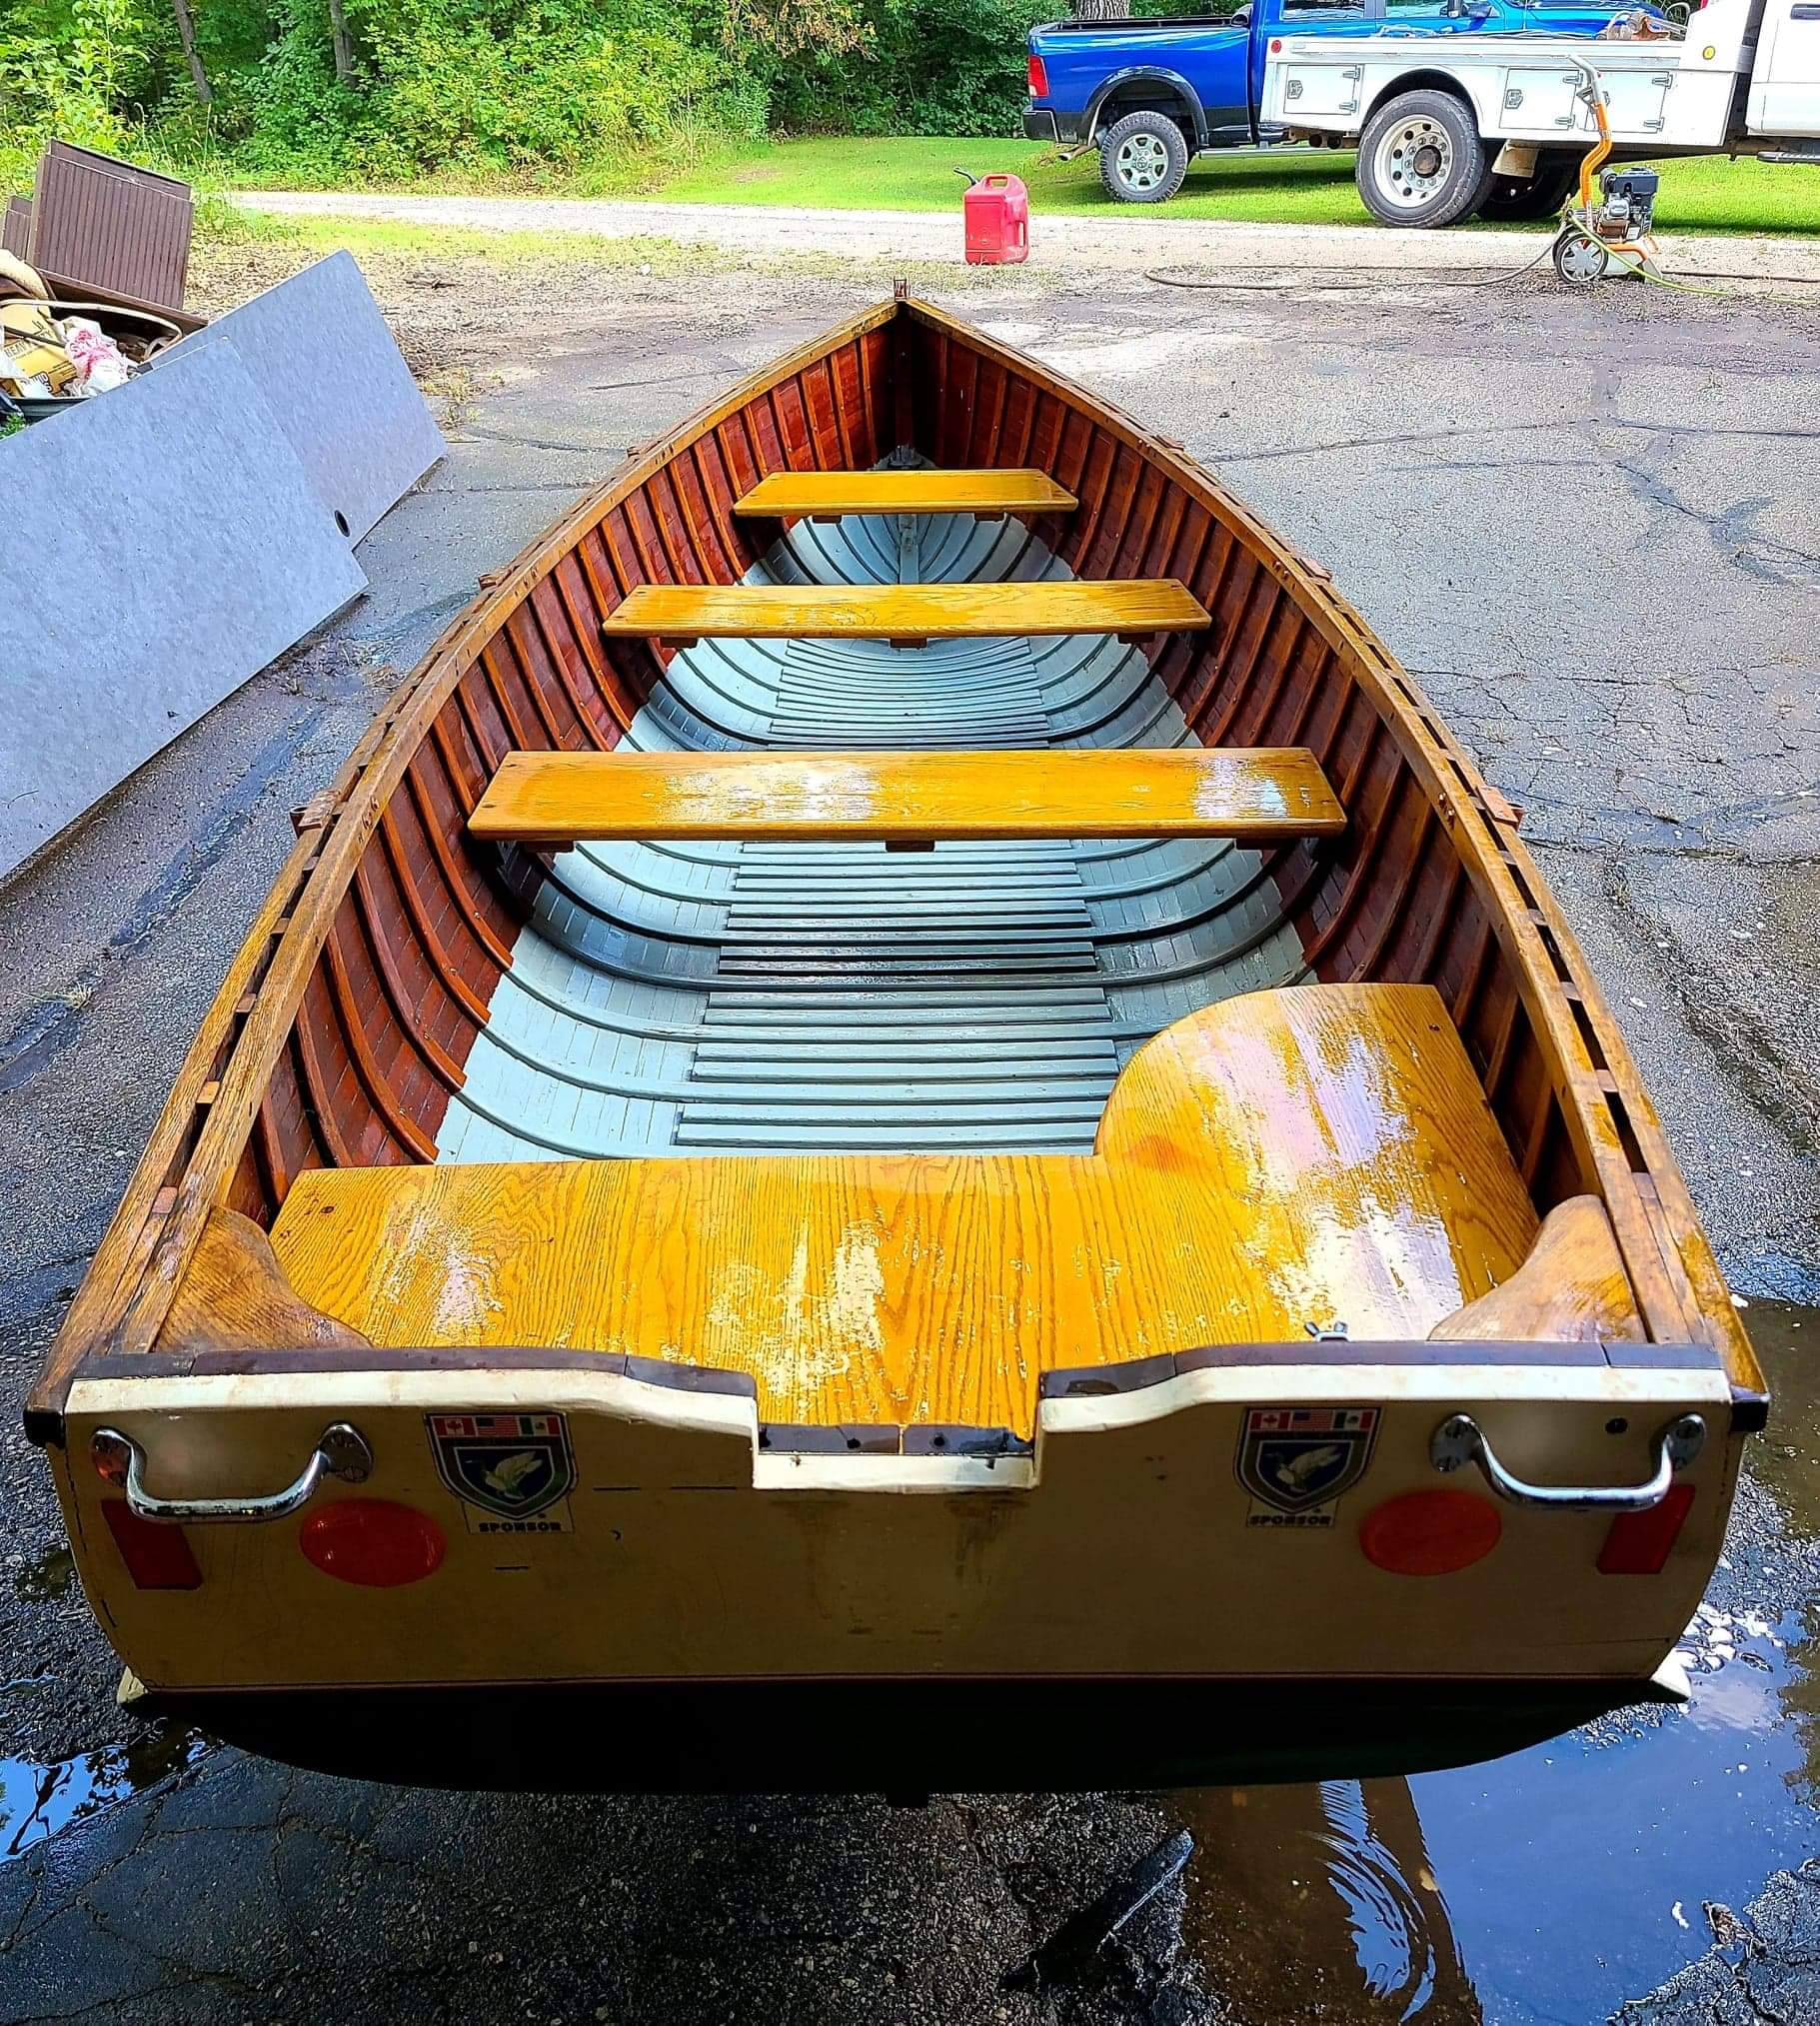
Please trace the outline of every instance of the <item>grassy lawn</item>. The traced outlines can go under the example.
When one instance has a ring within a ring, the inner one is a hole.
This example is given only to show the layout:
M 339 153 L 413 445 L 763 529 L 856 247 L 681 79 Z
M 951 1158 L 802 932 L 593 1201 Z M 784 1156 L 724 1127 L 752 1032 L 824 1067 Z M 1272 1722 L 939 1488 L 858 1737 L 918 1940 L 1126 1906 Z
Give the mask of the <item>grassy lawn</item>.
M 958 210 L 961 187 L 954 166 L 979 174 L 1013 171 L 1029 184 L 1034 210 L 1087 213 L 1117 210 L 1099 186 L 1096 157 L 1089 153 L 1065 163 L 1053 147 L 1018 140 L 922 138 L 865 139 L 816 138 L 753 146 L 715 159 L 642 194 L 664 201 L 856 209 Z M 1195 159 L 1181 193 L 1154 213 L 1167 218 L 1222 218 L 1266 222 L 1369 223 L 1353 184 L 1351 155 L 1295 150 L 1274 154 L 1210 154 Z M 1820 167 L 1778 166 L 1713 157 L 1663 163 L 1658 222 L 1672 232 L 1820 233 Z

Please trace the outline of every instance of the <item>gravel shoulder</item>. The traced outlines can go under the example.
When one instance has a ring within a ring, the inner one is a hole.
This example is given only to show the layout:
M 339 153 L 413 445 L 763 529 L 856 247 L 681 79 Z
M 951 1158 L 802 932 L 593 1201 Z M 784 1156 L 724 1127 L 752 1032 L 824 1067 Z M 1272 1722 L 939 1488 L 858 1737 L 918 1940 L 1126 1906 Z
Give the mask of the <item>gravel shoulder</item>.
M 238 198 L 247 209 L 281 217 L 329 217 L 497 232 L 659 239 L 753 256 L 827 255 L 849 260 L 962 264 L 959 202 L 950 213 L 779 208 L 652 201 L 249 191 Z M 1322 271 L 1365 268 L 1405 277 L 1515 266 L 1548 235 L 1457 228 L 1437 231 L 1180 219 L 1129 209 L 1091 215 L 1044 213 L 1032 221 L 1029 267 L 1053 282 L 1084 269 L 1121 273 L 1182 264 L 1247 271 L 1287 266 Z M 1810 240 L 1740 235 L 1695 235 L 1663 233 L 1663 261 L 1672 270 L 1698 276 L 1738 275 L 1820 280 L 1820 244 Z

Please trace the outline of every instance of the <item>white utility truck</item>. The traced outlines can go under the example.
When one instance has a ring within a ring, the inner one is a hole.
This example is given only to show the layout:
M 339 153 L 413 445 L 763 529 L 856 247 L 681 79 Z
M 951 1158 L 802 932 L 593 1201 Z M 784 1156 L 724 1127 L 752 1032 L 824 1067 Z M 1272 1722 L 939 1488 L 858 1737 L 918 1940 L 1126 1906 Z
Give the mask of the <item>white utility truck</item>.
M 1268 47 L 1260 119 L 1314 145 L 1357 148 L 1356 186 L 1371 212 L 1391 226 L 1443 226 L 1477 212 L 1491 219 L 1546 218 L 1560 212 L 1588 152 L 1608 140 L 1607 154 L 1626 161 L 1705 153 L 1755 154 L 1772 161 L 1820 162 L 1820 0 L 1713 0 L 1678 26 L 1644 16 L 1639 39 L 1387 32 L 1356 39 L 1273 36 Z M 1634 242 L 1648 235 L 1655 182 L 1648 171 L 1605 173 L 1606 239 Z M 1583 196 L 1579 222 L 1580 267 L 1557 247 L 1557 264 L 1567 279 L 1588 280 L 1606 264 L 1592 229 L 1600 211 Z M 1629 214 L 1625 231 L 1616 231 L 1618 210 Z

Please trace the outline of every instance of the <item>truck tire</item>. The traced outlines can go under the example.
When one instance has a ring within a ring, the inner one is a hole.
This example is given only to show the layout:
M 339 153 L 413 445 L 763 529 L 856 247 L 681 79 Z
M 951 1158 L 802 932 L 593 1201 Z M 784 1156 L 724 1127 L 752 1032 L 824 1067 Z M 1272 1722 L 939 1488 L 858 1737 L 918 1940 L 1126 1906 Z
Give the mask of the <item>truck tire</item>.
M 1558 217 L 1570 191 L 1577 185 L 1579 158 L 1570 155 L 1542 157 L 1532 177 L 1520 178 L 1494 174 L 1488 191 L 1478 207 L 1478 215 L 1489 222 L 1532 222 Z
M 1357 188 L 1368 209 L 1387 226 L 1443 228 L 1478 209 L 1491 181 L 1490 154 L 1477 130 L 1474 115 L 1461 101 L 1443 90 L 1420 89 L 1395 96 L 1373 113 L 1361 136 L 1355 172 Z
M 1100 181 L 1109 196 L 1121 202 L 1150 204 L 1161 203 L 1176 193 L 1184 179 L 1189 158 L 1188 146 L 1177 123 L 1165 114 L 1145 109 L 1126 115 L 1106 130 L 1099 141 Z

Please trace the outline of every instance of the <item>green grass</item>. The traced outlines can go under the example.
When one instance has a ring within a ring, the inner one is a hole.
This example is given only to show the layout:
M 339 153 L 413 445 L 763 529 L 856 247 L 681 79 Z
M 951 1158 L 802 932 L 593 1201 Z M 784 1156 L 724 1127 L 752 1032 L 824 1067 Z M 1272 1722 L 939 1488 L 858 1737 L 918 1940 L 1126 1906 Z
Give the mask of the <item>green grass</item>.
M 371 279 L 390 270 L 395 282 L 408 271 L 473 262 L 509 277 L 520 271 L 546 285 L 554 269 L 589 276 L 604 271 L 665 279 L 737 272 L 758 265 L 771 272 L 851 282 L 857 264 L 837 252 L 808 243 L 799 252 L 768 254 L 759 261 L 734 250 L 671 240 L 656 234 L 614 237 L 585 233 L 455 227 L 348 216 L 279 216 L 219 200 L 198 210 L 192 265 L 193 307 L 219 310 L 316 258 L 346 249 L 361 261 Z M 883 256 L 870 263 L 882 279 L 904 277 L 916 290 L 953 289 L 961 280 L 946 263 L 907 262 L 900 256 Z M 998 274 L 996 269 L 966 269 L 964 279 L 985 283 Z
M 1053 146 L 1002 139 L 890 138 L 886 139 L 816 138 L 755 145 L 723 153 L 642 194 L 667 202 L 901 210 L 957 210 L 962 186 L 951 170 L 1017 173 L 1030 186 L 1033 210 L 1085 214 L 1119 210 L 1103 193 L 1092 153 L 1065 162 Z M 1154 210 L 1156 216 L 1325 224 L 1370 223 L 1352 182 L 1351 155 L 1292 150 L 1268 154 L 1214 154 L 1197 157 L 1177 198 Z M 1672 232 L 1820 233 L 1820 169 L 1710 157 L 1663 163 L 1658 222 Z

